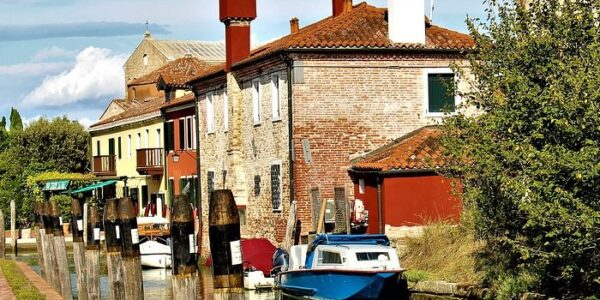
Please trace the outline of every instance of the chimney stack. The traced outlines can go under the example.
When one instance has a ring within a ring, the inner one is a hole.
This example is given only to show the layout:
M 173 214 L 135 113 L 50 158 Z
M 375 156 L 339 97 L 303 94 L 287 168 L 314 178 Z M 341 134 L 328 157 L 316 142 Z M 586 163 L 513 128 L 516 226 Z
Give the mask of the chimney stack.
M 352 10 L 352 0 L 332 0 L 332 6 L 333 16 L 336 17 L 342 14 L 351 10 Z
M 224 23 L 226 28 L 226 69 L 229 71 L 232 65 L 248 57 L 250 53 L 250 22 L 256 18 L 256 0 L 220 0 L 220 21 Z
M 297 33 L 299 30 L 299 19 L 295 17 L 290 20 L 290 33 L 293 34 Z
M 388 36 L 391 41 L 395 43 L 425 44 L 425 23 L 424 19 L 425 15 L 424 0 L 388 0 Z

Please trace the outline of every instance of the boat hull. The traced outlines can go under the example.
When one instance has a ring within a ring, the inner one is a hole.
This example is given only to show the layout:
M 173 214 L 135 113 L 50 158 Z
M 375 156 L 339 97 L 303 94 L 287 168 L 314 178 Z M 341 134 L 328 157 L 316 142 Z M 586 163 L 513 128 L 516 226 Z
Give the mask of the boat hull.
M 285 292 L 290 294 L 330 299 L 385 299 L 391 296 L 397 295 L 398 287 L 398 280 L 401 270 L 387 271 L 365 271 L 326 269 L 312 269 L 310 270 L 298 270 L 283 272 L 279 274 L 279 287 Z
M 152 268 L 170 268 L 171 266 L 171 255 L 169 254 L 142 254 L 141 256 L 140 254 L 141 260 L 141 265 L 145 267 Z

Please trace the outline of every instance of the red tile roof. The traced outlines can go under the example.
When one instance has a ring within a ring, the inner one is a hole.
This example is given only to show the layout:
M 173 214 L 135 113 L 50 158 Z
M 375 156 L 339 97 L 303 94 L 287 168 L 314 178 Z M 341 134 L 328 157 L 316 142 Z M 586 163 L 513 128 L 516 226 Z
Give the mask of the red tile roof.
M 193 93 L 189 93 L 191 94 L 188 94 L 165 103 L 161 106 L 161 109 L 164 109 L 186 104 L 190 103 L 194 103 L 195 98 Z
M 358 171 L 386 171 L 405 170 L 428 169 L 434 169 L 444 167 L 445 163 L 443 159 L 442 149 L 439 143 L 439 137 L 441 133 L 435 126 L 427 126 L 412 132 L 400 138 L 389 144 L 369 153 L 363 158 L 353 163 L 350 169 Z
M 160 108 L 164 102 L 164 97 L 156 97 L 141 101 L 135 101 L 131 103 L 137 103 L 123 113 L 117 115 L 98 122 L 90 126 L 91 129 L 102 125 L 131 118 L 155 112 L 160 112 Z
M 184 88 L 187 81 L 195 77 L 205 69 L 210 67 L 211 65 L 197 58 L 189 56 L 179 58 L 157 69 L 146 75 L 131 81 L 128 85 L 138 85 L 149 84 L 158 82 L 159 78 L 168 86 Z
M 331 16 L 320 21 L 302 28 L 296 33 L 287 35 L 277 40 L 253 50 L 248 58 L 237 63 L 236 65 L 244 64 L 283 50 L 304 49 L 386 49 L 429 50 L 451 50 L 456 51 L 472 49 L 475 45 L 474 40 L 468 35 L 430 24 L 428 20 L 424 20 L 426 27 L 426 44 L 416 44 L 393 43 L 388 37 L 387 9 L 375 7 L 363 2 L 354 6 L 352 10 L 335 17 Z M 196 77 L 191 82 L 217 74 L 224 70 L 224 64 L 220 64 L 217 68 L 207 70 Z

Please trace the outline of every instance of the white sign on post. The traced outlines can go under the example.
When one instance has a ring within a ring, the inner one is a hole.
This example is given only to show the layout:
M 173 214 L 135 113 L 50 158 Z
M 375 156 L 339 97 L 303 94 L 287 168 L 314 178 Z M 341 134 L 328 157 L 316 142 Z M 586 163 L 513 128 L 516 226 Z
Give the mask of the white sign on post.
M 243 263 L 242 258 L 241 243 L 239 240 L 235 241 L 230 242 L 230 246 L 231 256 L 232 265 L 238 265 Z
M 132 244 L 137 244 L 139 243 L 139 239 L 138 230 L 137 228 L 135 229 L 131 229 L 131 234 Z
M 94 236 L 94 240 L 95 240 L 99 241 L 100 239 L 100 228 L 94 228 L 93 231 Z
M 116 239 L 120 239 L 120 229 L 119 225 L 116 225 L 115 228 L 116 235 Z
M 78 231 L 83 231 L 83 221 L 82 219 L 78 219 L 77 221 L 77 225 Z
M 192 253 L 192 254 L 197 252 L 196 249 L 196 242 L 195 235 L 193 234 L 189 234 L 188 239 L 189 237 L 189 252 Z

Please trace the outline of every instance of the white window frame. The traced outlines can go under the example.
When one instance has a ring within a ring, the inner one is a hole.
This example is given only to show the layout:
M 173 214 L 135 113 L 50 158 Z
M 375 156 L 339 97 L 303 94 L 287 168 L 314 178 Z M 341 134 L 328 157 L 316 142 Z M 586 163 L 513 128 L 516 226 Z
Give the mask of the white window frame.
M 207 133 L 210 134 L 215 132 L 215 128 L 214 124 L 215 119 L 214 102 L 214 94 L 211 92 L 206 94 L 206 119 Z
M 132 157 L 132 138 L 131 134 L 128 134 L 127 146 L 128 150 L 128 157 Z
M 187 150 L 189 150 L 193 149 L 194 134 L 193 125 L 194 127 L 193 118 L 190 116 L 186 116 L 188 117 L 185 117 L 184 125 L 185 129 L 185 145 Z
M 448 68 L 426 68 L 423 72 L 423 109 L 425 117 L 430 117 L 437 118 L 457 114 L 457 109 L 461 101 L 461 97 L 456 92 L 455 99 L 455 111 L 450 113 L 438 112 L 429 112 L 429 97 L 428 78 L 430 74 L 454 74 L 455 83 L 457 84 L 457 90 L 458 88 L 457 75 L 452 69 Z
M 252 117 L 254 126 L 255 125 L 260 125 L 261 121 L 261 97 L 260 88 L 261 84 L 259 79 L 253 79 L 252 82 L 251 89 L 252 95 L 253 111 L 252 109 L 253 114 Z
M 146 148 L 150 148 L 150 130 L 148 129 L 146 129 Z
M 156 148 L 161 148 L 161 130 L 162 129 L 158 128 L 156 130 Z
M 273 122 L 282 120 L 281 119 L 281 113 L 280 90 L 280 84 L 279 75 L 277 74 L 272 74 L 271 77 L 271 91 L 272 113 L 272 120 Z
M 229 120 L 228 115 L 229 110 L 228 95 L 226 88 L 223 93 L 223 132 L 228 132 L 228 124 Z
M 149 54 L 145 53 L 143 55 L 143 62 L 144 66 L 148 66 L 149 62 Z

